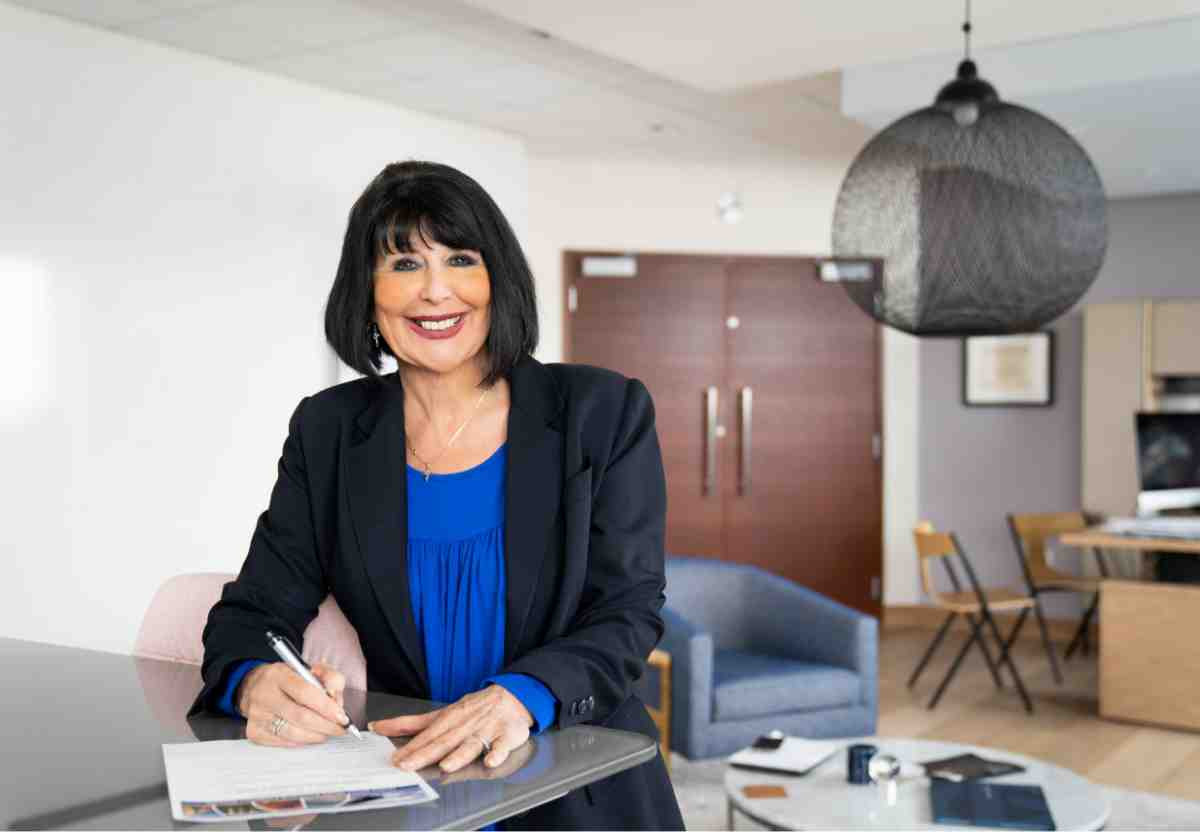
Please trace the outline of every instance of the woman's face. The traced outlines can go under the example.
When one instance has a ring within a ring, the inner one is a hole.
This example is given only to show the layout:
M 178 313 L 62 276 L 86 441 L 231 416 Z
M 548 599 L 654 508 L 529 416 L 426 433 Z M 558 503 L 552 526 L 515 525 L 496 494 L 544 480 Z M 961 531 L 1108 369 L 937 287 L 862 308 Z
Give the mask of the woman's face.
M 375 319 L 383 338 L 401 363 L 441 373 L 450 372 L 481 353 L 490 328 L 490 278 L 481 254 L 475 250 L 452 249 L 414 233 L 410 238 L 411 252 L 391 252 L 377 260 L 374 276 Z

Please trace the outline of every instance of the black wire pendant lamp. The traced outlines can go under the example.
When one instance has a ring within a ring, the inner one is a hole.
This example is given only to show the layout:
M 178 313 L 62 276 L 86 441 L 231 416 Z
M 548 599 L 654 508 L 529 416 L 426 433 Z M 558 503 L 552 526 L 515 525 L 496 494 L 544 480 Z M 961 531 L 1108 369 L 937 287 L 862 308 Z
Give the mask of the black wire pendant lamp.
M 994 87 L 979 77 L 970 55 L 970 0 L 966 0 L 965 56 L 954 79 L 940 90 L 933 105 L 904 116 L 873 137 L 854 160 L 839 190 L 833 222 L 833 251 L 837 258 L 882 258 L 885 266 L 868 280 L 842 282 L 853 301 L 876 320 L 915 335 L 955 336 L 1035 331 L 1068 310 L 1087 290 L 1099 272 L 1107 246 L 1106 196 L 1097 171 L 1081 146 L 1056 123 L 1028 109 L 1001 101 Z

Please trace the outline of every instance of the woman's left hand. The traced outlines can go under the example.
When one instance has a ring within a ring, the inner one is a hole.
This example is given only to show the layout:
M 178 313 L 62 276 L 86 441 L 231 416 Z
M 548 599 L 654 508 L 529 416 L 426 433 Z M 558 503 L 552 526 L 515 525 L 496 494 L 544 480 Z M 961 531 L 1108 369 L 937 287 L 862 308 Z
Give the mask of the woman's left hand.
M 437 763 L 443 772 L 453 772 L 469 764 L 485 752 L 485 740 L 491 750 L 484 757 L 484 766 L 491 768 L 501 765 L 513 750 L 523 745 L 528 739 L 533 720 L 529 712 L 518 699 L 501 685 L 492 684 L 484 689 L 467 695 L 451 705 L 425 714 L 395 717 L 370 723 L 367 727 L 376 733 L 390 737 L 416 735 L 392 755 L 393 765 L 408 770 L 418 770 Z

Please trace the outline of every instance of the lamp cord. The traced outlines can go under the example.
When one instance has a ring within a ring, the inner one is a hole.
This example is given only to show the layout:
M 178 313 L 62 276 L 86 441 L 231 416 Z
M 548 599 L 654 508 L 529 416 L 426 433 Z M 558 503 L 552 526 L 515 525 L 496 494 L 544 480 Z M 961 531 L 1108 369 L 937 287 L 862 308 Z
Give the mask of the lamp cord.
M 965 0 L 965 20 L 962 27 L 964 35 L 964 43 L 965 59 L 969 60 L 971 56 L 970 39 L 972 29 L 971 20 L 971 0 Z

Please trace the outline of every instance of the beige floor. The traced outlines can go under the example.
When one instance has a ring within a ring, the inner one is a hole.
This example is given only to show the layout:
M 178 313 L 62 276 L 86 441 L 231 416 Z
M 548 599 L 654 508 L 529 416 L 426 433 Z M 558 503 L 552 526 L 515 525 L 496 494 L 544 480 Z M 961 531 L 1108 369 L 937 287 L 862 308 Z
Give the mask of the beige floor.
M 1096 694 L 1097 670 L 1095 654 L 1064 663 L 1064 685 L 1055 685 L 1044 653 L 1036 643 L 1018 645 L 1014 656 L 1036 710 L 1028 716 L 1006 676 L 1006 690 L 997 691 L 977 647 L 973 649 L 935 710 L 925 707 L 965 637 L 949 635 L 912 691 L 906 688 L 907 679 L 933 635 L 920 630 L 884 634 L 880 644 L 880 702 L 879 735 L 916 737 L 979 744 L 1031 755 L 1068 767 L 1094 781 L 1123 788 L 1146 791 L 1200 801 L 1200 735 L 1118 723 L 1099 718 Z

